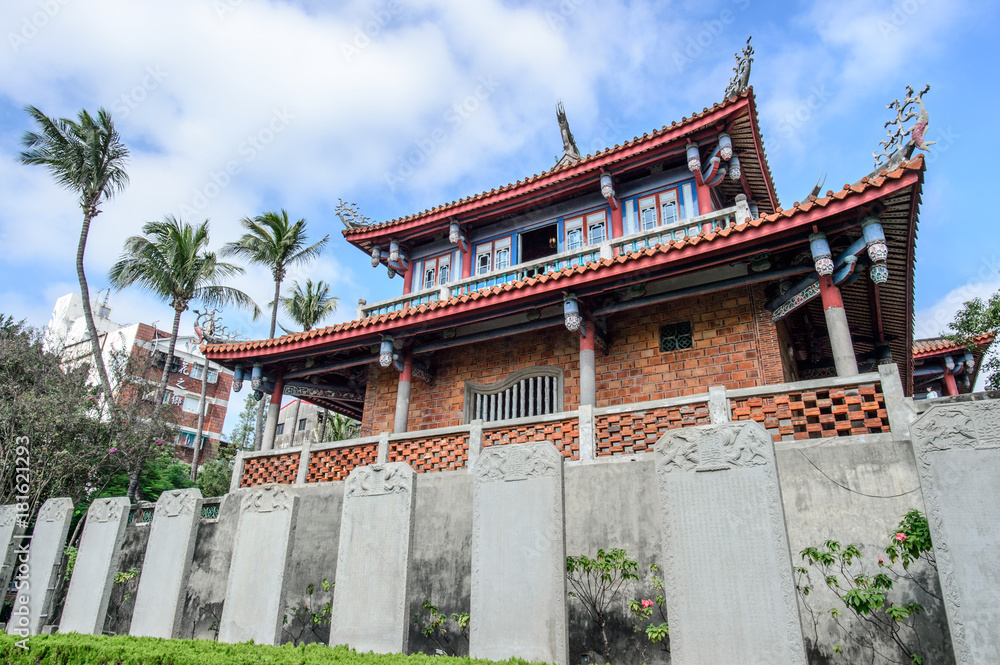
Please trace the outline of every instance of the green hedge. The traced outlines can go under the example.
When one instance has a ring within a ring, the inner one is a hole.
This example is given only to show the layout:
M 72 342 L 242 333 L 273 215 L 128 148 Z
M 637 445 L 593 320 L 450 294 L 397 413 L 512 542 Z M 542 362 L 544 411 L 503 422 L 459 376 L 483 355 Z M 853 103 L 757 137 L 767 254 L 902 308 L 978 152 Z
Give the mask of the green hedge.
M 478 663 L 486 665 L 494 661 L 439 656 L 359 654 L 343 646 L 332 648 L 317 644 L 294 647 L 288 645 L 277 647 L 249 643 L 227 644 L 203 640 L 170 640 L 121 636 L 93 636 L 74 634 L 30 637 L 27 651 L 15 645 L 19 638 L 0 634 L 0 662 L 9 665 L 305 665 L 336 663 L 346 665 L 472 665 Z M 503 663 L 522 664 L 526 661 L 514 659 Z

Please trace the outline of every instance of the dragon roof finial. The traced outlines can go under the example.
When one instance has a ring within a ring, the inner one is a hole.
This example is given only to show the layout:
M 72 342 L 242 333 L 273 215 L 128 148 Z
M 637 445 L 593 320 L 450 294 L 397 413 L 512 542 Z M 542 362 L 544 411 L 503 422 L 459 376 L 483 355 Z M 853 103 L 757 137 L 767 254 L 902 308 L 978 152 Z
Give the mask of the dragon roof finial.
M 335 212 L 347 229 L 370 226 L 376 222 L 372 219 L 363 215 L 359 212 L 358 204 L 346 202 L 342 199 L 338 198 L 338 203 L 335 208 Z
M 914 149 L 926 150 L 935 143 L 924 141 L 929 121 L 929 117 L 921 97 L 931 89 L 928 83 L 923 90 L 915 95 L 912 86 L 906 86 L 906 95 L 902 101 L 897 99 L 888 104 L 886 108 L 896 110 L 896 117 L 884 124 L 887 131 L 887 139 L 880 142 L 881 152 L 875 150 L 872 154 L 875 161 L 875 170 L 891 170 L 904 160 L 912 156 Z M 903 124 L 915 118 L 917 123 L 907 129 Z
M 741 51 L 733 55 L 738 64 L 733 68 L 734 74 L 730 80 L 724 95 L 724 99 L 729 99 L 742 93 L 749 87 L 749 80 L 754 51 L 750 43 L 752 36 L 749 36 L 746 45 Z

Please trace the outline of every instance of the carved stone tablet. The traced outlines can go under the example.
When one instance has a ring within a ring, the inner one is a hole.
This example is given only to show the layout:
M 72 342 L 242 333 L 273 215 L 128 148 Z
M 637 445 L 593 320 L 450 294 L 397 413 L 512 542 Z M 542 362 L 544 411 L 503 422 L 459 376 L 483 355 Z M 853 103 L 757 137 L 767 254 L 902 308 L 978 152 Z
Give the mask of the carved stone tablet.
M 665 592 L 670 622 L 672 665 L 715 665 L 719 663 L 765 663 L 805 665 L 806 661 L 786 530 L 771 437 L 757 422 L 748 422 L 689 427 L 668 432 L 656 442 L 657 480 L 661 510 Z
M 545 442 L 492 446 L 484 449 L 473 470 L 474 478 L 470 657 L 500 660 L 514 657 L 563 665 L 568 664 L 568 640 L 566 604 L 563 457 L 553 444 Z
M 42 626 L 48 622 L 56 569 L 61 560 L 73 511 L 73 501 L 68 498 L 54 498 L 46 501 L 39 512 L 31 539 L 27 559 L 28 570 L 23 574 L 19 562 L 14 572 L 15 581 L 28 583 L 27 588 L 17 591 L 11 617 L 7 625 L 7 633 L 13 635 L 35 635 L 40 633 Z
M 127 524 L 130 502 L 127 497 L 96 499 L 89 507 L 59 627 L 61 633 L 101 634 L 103 629 L 115 574 L 117 570 L 121 544 Z
M 18 522 L 18 504 L 0 505 L 0 589 L 7 589 L 13 570 L 17 563 L 14 543 L 20 544 L 22 541 L 19 537 L 23 531 Z
M 407 588 L 408 569 L 414 514 L 414 490 L 415 472 L 406 462 L 353 468 L 346 481 L 341 522 L 330 640 L 331 645 L 346 644 L 360 652 L 406 653 L 409 626 Z
M 237 528 L 218 637 L 220 642 L 236 643 L 251 640 L 260 644 L 277 644 L 280 640 L 282 621 L 285 608 L 281 605 L 286 577 L 286 565 L 291 547 L 299 499 L 288 485 L 266 485 L 243 491 Z
M 152 522 L 130 628 L 129 635 L 168 638 L 178 637 L 185 596 L 187 575 L 192 561 L 200 517 L 201 492 L 196 488 L 165 491 L 157 501 Z
M 997 650 L 1000 643 L 1000 573 L 993 554 L 1000 545 L 1000 446 L 1000 403 L 992 401 L 932 406 L 912 424 L 910 429 L 917 460 L 917 466 L 933 544 L 955 658 L 958 665 L 983 665 L 997 662 Z

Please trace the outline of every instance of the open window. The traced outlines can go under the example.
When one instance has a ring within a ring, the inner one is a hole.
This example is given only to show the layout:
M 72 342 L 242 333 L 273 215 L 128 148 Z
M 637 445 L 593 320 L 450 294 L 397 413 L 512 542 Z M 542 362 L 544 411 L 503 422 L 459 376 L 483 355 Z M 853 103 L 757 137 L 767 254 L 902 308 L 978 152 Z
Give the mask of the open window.
M 534 261 L 558 253 L 558 225 L 554 223 L 525 232 L 520 234 L 520 259 L 521 263 Z

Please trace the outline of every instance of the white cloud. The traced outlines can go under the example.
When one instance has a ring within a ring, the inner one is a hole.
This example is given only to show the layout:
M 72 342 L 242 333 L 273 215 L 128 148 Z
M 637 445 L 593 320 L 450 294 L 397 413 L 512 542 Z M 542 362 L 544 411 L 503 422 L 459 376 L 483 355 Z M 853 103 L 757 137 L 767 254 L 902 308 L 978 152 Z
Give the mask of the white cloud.
M 1000 290 L 1000 278 L 991 280 L 971 282 L 952 290 L 937 302 L 929 307 L 917 310 L 914 316 L 914 339 L 936 337 L 948 331 L 948 325 L 965 302 L 975 298 L 986 299 Z

